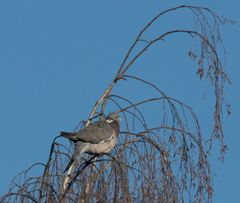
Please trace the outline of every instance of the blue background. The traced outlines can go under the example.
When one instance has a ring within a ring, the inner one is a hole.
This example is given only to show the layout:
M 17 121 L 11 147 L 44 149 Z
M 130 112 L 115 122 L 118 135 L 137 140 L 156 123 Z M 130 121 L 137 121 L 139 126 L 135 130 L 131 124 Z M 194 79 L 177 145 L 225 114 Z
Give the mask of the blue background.
M 62 130 L 72 130 L 80 120 L 87 119 L 91 109 L 98 98 L 113 78 L 128 48 L 138 32 L 153 16 L 164 9 L 181 4 L 186 4 L 206 6 L 216 11 L 221 15 L 239 20 L 239 10 L 240 4 L 237 0 L 222 1 L 112 1 L 108 0 L 100 1 L 64 1 L 2 0 L 0 4 L 0 134 L 0 195 L 7 192 L 11 179 L 21 171 L 36 162 L 46 162 L 52 140 Z M 202 127 L 206 133 L 211 132 L 213 100 L 211 89 L 206 81 L 200 81 L 196 74 L 197 69 L 187 55 L 191 46 L 186 37 L 176 36 L 166 40 L 156 48 L 151 49 L 135 67 L 133 73 L 137 73 L 156 84 L 169 95 L 183 101 L 193 107 L 199 117 Z M 229 148 L 223 165 L 218 159 L 219 154 L 213 152 L 212 162 L 214 173 L 214 202 L 235 202 L 239 199 L 240 165 L 239 155 L 240 151 L 239 118 L 240 84 L 239 80 L 240 72 L 239 66 L 240 28 L 238 23 L 233 26 L 227 25 L 222 28 L 222 36 L 227 53 L 227 71 L 233 84 L 226 87 L 226 92 L 232 107 L 232 115 L 224 118 L 225 141 Z M 188 14 L 182 15 L 176 14 L 159 24 L 161 29 L 167 28 L 174 23 L 181 26 L 187 24 L 191 18 Z M 208 97 L 203 101 L 203 96 L 206 88 Z

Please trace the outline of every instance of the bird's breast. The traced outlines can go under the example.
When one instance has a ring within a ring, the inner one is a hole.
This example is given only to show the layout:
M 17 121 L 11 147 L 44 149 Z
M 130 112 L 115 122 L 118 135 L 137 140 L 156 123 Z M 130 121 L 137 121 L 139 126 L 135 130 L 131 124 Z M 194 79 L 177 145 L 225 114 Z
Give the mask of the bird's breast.
M 120 125 L 118 121 L 113 121 L 115 122 L 110 123 L 111 126 L 114 130 L 117 136 L 119 134 L 120 130 Z
M 89 146 L 87 152 L 87 153 L 96 154 L 103 154 L 108 153 L 113 149 L 116 144 L 116 138 L 115 135 L 112 139 L 104 142 L 102 142 L 98 144 L 89 144 Z

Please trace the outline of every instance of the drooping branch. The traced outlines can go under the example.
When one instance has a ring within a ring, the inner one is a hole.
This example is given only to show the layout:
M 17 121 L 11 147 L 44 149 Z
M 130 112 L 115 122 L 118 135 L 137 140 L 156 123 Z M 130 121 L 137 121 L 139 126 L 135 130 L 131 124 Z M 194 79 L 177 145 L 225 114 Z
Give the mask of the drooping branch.
M 225 82 L 229 82 L 218 52 L 218 44 L 222 43 L 219 31 L 219 25 L 224 24 L 225 20 L 207 8 L 193 6 L 181 5 L 161 12 L 148 22 L 139 32 L 130 47 L 112 81 L 96 102 L 86 122 L 82 122 L 82 127 L 86 127 L 98 119 L 100 115 L 105 114 L 107 106 L 114 107 L 123 119 L 121 130 L 121 134 L 118 139 L 118 144 L 110 154 L 102 156 L 83 156 L 80 162 L 70 169 L 66 175 L 62 172 L 67 160 L 69 160 L 71 153 L 69 148 L 59 142 L 58 137 L 53 140 L 47 163 L 44 167 L 43 175 L 35 178 L 28 177 L 31 169 L 26 170 L 17 177 L 24 177 L 21 183 L 13 182 L 8 194 L 0 199 L 2 201 L 17 201 L 30 200 L 34 202 L 80 202 L 84 199 L 94 202 L 98 201 L 109 202 L 113 201 L 144 202 L 154 201 L 159 202 L 174 202 L 185 201 L 188 195 L 190 202 L 211 201 L 213 191 L 212 184 L 211 170 L 206 149 L 203 143 L 201 127 L 197 116 L 191 107 L 176 99 L 169 96 L 156 85 L 136 75 L 128 75 L 129 70 L 137 63 L 148 50 L 162 41 L 179 34 L 187 35 L 192 40 L 198 40 L 200 45 L 199 54 L 193 51 L 189 51 L 189 56 L 197 62 L 199 67 L 197 72 L 201 79 L 206 75 L 206 79 L 210 80 L 215 93 L 214 125 L 210 145 L 215 138 L 222 142 L 222 156 L 224 152 L 222 121 L 222 110 Z M 161 33 L 156 33 L 156 37 L 148 39 L 147 32 L 155 26 L 162 17 L 183 10 L 192 12 L 197 27 L 186 29 L 178 28 L 171 30 L 167 30 Z M 112 93 L 117 85 L 123 80 L 128 87 L 130 80 L 154 91 L 155 96 L 147 96 L 138 100 L 136 95 L 125 96 L 124 93 Z M 146 115 L 153 109 L 151 116 Z M 140 49 L 137 43 L 142 43 Z M 74 130 L 79 130 L 79 126 Z

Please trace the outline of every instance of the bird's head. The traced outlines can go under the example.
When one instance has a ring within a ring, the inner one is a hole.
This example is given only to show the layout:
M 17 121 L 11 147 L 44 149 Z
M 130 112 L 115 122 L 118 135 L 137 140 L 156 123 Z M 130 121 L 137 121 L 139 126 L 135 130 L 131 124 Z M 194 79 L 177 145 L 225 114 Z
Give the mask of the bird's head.
M 114 121 L 118 121 L 119 122 L 120 121 L 120 117 L 119 116 L 116 112 L 114 112 L 110 113 L 107 117 L 106 122 L 111 123 Z

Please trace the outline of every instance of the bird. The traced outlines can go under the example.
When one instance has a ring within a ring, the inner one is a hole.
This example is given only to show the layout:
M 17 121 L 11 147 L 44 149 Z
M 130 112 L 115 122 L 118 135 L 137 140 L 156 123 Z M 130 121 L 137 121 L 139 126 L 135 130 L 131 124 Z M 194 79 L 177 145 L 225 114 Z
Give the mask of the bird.
M 120 118 L 117 112 L 111 112 L 107 117 L 103 119 L 103 117 L 98 121 L 94 123 L 93 123 L 77 132 L 60 132 L 60 135 L 65 138 L 69 139 L 71 141 L 75 144 L 75 149 L 71 158 L 65 170 L 64 169 L 64 173 L 68 170 L 75 161 L 85 153 L 98 155 L 101 154 L 108 154 L 114 147 L 116 144 L 118 134 L 119 136 L 120 128 L 120 122 L 119 124 Z

